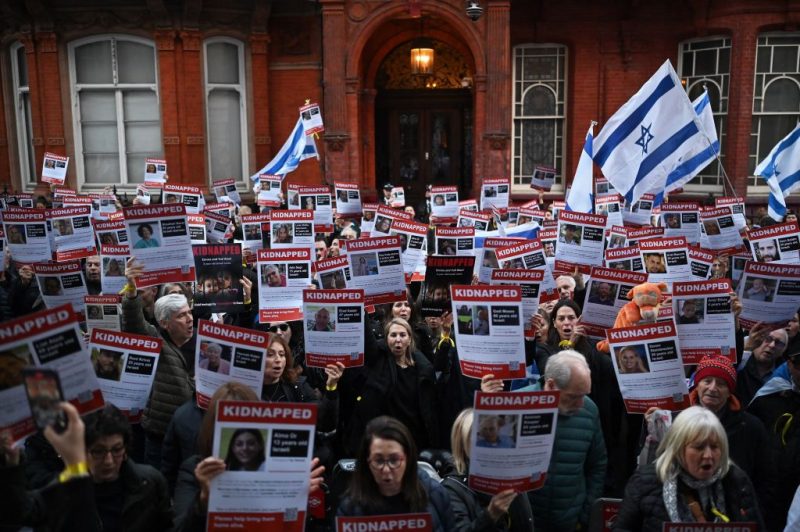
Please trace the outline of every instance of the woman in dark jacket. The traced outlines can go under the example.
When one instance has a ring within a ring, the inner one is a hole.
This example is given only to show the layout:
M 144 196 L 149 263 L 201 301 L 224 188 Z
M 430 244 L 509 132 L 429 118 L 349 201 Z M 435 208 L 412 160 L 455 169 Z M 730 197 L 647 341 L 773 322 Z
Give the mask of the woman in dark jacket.
M 365 363 L 357 377 L 351 380 L 355 400 L 342 442 L 345 449 L 351 456 L 357 449 L 363 431 L 369 421 L 381 415 L 391 415 L 407 425 L 419 449 L 434 448 L 438 445 L 438 414 L 436 406 L 436 384 L 434 368 L 425 356 L 416 349 L 412 327 L 403 318 L 393 318 L 384 328 L 386 339 L 376 342 L 371 334 L 365 334 Z
M 765 530 L 754 489 L 746 474 L 729 460 L 727 435 L 715 414 L 706 408 L 693 406 L 683 412 L 675 420 L 659 448 L 656 462 L 641 469 L 632 477 L 627 486 L 620 511 L 614 526 L 614 531 L 647 531 L 660 532 L 665 522 L 705 523 L 724 522 L 755 522 L 759 530 Z
M 358 450 L 355 469 L 348 488 L 337 512 L 338 516 L 361 516 L 418 513 L 428 513 L 432 516 L 432 532 L 448 532 L 456 530 L 447 493 L 442 486 L 418 469 L 417 449 L 409 431 L 400 421 L 388 416 L 381 416 L 370 421 L 363 432 Z
M 468 487 L 467 480 L 469 465 L 469 450 L 474 413 L 473 409 L 464 409 L 453 424 L 451 438 L 452 452 L 456 470 L 455 474 L 447 476 L 442 483 L 449 494 L 456 527 L 461 532 L 528 532 L 534 529 L 532 512 L 528 498 L 524 495 L 520 496 L 513 490 L 506 490 L 491 497 L 473 491 Z

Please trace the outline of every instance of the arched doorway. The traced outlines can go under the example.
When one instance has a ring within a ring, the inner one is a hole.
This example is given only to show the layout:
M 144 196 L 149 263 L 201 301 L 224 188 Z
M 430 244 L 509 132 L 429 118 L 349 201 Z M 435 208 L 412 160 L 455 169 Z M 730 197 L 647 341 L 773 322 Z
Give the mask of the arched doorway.
M 433 74 L 416 76 L 412 71 L 409 59 L 412 42 L 408 41 L 398 46 L 384 57 L 375 75 L 375 176 L 377 185 L 389 182 L 406 189 L 407 203 L 416 207 L 423 199 L 426 185 L 457 185 L 463 194 L 468 194 L 472 183 L 473 97 L 471 89 L 474 77 L 473 68 L 460 51 L 444 42 L 434 40 L 432 44 L 435 54 Z

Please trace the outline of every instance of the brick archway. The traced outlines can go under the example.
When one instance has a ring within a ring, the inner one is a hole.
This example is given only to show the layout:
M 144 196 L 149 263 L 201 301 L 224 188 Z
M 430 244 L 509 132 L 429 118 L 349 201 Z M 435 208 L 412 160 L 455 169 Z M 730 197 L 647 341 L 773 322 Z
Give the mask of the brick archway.
M 375 92 L 374 85 L 376 72 L 383 58 L 397 46 L 418 36 L 417 22 L 410 17 L 408 3 L 403 0 L 394 0 L 375 9 L 356 22 L 346 20 L 355 1 L 319 0 L 323 7 L 323 39 L 335 46 L 341 42 L 343 53 L 326 56 L 323 73 L 326 114 L 326 175 L 329 181 L 333 178 L 357 181 L 364 190 L 375 190 L 374 134 Z M 437 21 L 423 31 L 426 36 L 447 43 L 462 52 L 474 66 L 473 103 L 474 120 L 473 165 L 473 190 L 483 175 L 508 175 L 508 156 L 505 142 L 499 148 L 495 142 L 491 145 L 498 153 L 484 156 L 482 151 L 489 147 L 487 142 L 498 135 L 508 137 L 511 116 L 506 113 L 506 125 L 492 119 L 492 109 L 510 109 L 510 85 L 509 26 L 510 4 L 509 0 L 489 0 L 485 17 L 475 24 L 463 14 L 463 3 L 459 0 L 444 0 L 439 2 L 422 4 L 423 19 Z M 493 49 L 486 43 L 494 43 L 504 58 L 493 62 Z M 487 90 L 495 94 L 490 103 L 487 99 Z

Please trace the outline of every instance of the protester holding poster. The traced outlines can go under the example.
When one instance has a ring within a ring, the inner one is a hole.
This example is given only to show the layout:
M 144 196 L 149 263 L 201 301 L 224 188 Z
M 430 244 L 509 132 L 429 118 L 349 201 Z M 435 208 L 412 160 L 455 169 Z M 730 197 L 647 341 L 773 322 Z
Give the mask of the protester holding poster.
M 61 377 L 64 396 L 83 414 L 99 409 L 103 406 L 103 397 L 92 365 L 85 348 L 75 313 L 67 304 L 0 324 L 0 403 L 4 406 L 0 411 L 0 433 L 9 430 L 13 441 L 18 441 L 36 431 L 23 384 L 22 368 L 30 366 L 43 366 L 57 371 Z
M 489 179 L 484 179 L 481 185 L 480 208 L 483 211 L 490 211 L 494 208 L 501 211 L 508 209 L 509 205 L 510 180 L 503 178 L 493 178 Z
M 270 228 L 271 232 L 270 247 L 274 249 L 307 247 L 310 251 L 314 249 L 314 213 L 310 210 L 274 210 L 270 212 Z
M 316 406 L 307 404 L 294 404 L 288 407 L 258 402 L 220 401 L 216 406 L 213 440 L 213 456 L 224 460 L 224 469 L 211 480 L 208 493 L 208 507 L 207 530 L 211 532 L 230 529 L 231 525 L 244 519 L 252 526 L 260 530 L 283 530 L 289 532 L 303 532 L 309 491 L 309 473 L 311 469 L 315 438 Z
M 61 156 L 47 151 L 44 155 L 42 174 L 42 182 L 54 185 L 63 185 L 66 179 L 67 169 L 69 161 L 69 157 Z
M 392 417 L 381 415 L 367 424 L 362 434 L 357 435 L 359 440 L 355 466 L 346 497 L 341 501 L 337 513 L 339 517 L 380 515 L 386 513 L 386 508 L 391 508 L 393 514 L 413 514 L 425 512 L 431 515 L 432 532 L 446 532 L 456 530 L 448 496 L 443 487 L 427 474 L 418 472 L 418 450 L 423 448 L 406 425 Z M 412 525 L 406 522 L 400 529 L 416 528 L 419 519 L 416 515 Z M 426 530 L 423 522 L 420 529 Z M 349 529 L 338 528 L 343 532 Z
M 144 266 L 143 275 L 137 278 L 137 288 L 172 282 L 186 282 L 195 280 L 194 260 L 191 248 L 191 238 L 188 229 L 185 206 L 177 205 L 136 206 L 124 208 L 125 223 L 128 234 L 128 240 L 132 243 L 131 254 L 136 261 Z
M 673 410 L 679 410 L 689 406 L 688 391 L 683 374 L 683 363 L 677 329 L 673 321 L 608 330 L 608 342 L 612 350 L 611 357 L 626 409 L 630 413 L 643 413 L 652 407 Z
M 449 224 L 457 221 L 460 208 L 459 203 L 458 187 L 454 186 L 435 186 L 430 189 L 431 199 L 431 216 L 437 224 Z
M 115 294 L 113 295 L 88 295 L 84 297 L 86 321 L 86 327 L 89 334 L 95 328 L 113 331 L 121 331 L 122 300 L 122 296 Z
M 629 302 L 628 293 L 634 286 L 647 282 L 647 274 L 611 268 L 592 267 L 590 281 L 585 292 L 585 300 L 583 304 L 584 317 L 581 322 L 588 335 L 597 338 L 605 339 L 605 331 L 614 325 L 617 315 L 622 307 Z
M 230 178 L 213 182 L 212 187 L 213 190 L 218 202 L 224 202 L 229 201 L 237 205 L 241 204 L 241 198 L 236 186 L 236 181 L 232 178 Z
M 511 488 L 518 492 L 536 490 L 544 484 L 547 470 L 549 465 L 558 416 L 559 393 L 554 391 L 530 391 L 524 392 L 476 393 L 474 419 L 472 424 L 469 471 L 469 486 L 482 493 L 495 494 Z
M 702 226 L 702 230 L 700 242 L 702 247 L 715 250 L 725 250 L 730 253 L 743 247 L 742 237 L 739 229 L 734 222 L 733 215 L 730 207 L 720 207 L 703 209 L 700 214 L 700 218 Z
M 671 202 L 661 204 L 660 224 L 665 230 L 665 236 L 669 237 L 678 236 L 684 236 L 689 244 L 697 244 L 700 239 L 700 222 L 699 217 L 700 207 L 697 202 Z
M 238 244 L 209 244 L 193 246 L 194 261 L 197 274 L 197 281 L 195 287 L 194 307 L 206 309 L 211 312 L 235 314 L 246 311 L 247 306 L 244 301 L 249 300 L 252 282 L 243 275 L 242 264 L 242 247 Z
M 199 214 L 202 210 L 204 206 L 203 194 L 198 186 L 165 184 L 162 190 L 162 203 L 167 204 L 181 204 L 185 205 L 186 213 L 193 214 Z
M 92 220 L 94 230 L 98 246 L 109 245 L 128 245 L 128 236 L 123 219 L 111 221 L 104 221 Z
M 475 250 L 475 227 L 450 227 L 436 226 L 435 231 L 435 247 L 434 254 L 444 256 L 474 256 Z
M 258 178 L 259 187 L 257 199 L 257 204 L 261 207 L 266 207 L 273 208 L 280 207 L 283 199 L 283 195 L 281 191 L 282 177 L 277 175 L 260 174 Z
M 688 246 L 685 237 L 675 237 L 662 239 L 652 238 L 639 240 L 638 245 L 640 249 L 642 262 L 645 268 L 645 272 L 649 274 L 649 281 L 656 283 L 663 282 L 670 285 L 674 282 L 687 281 L 692 280 L 692 271 L 690 263 Z
M 125 285 L 127 281 L 125 277 L 125 265 L 130 257 L 130 250 L 127 245 L 103 245 L 100 250 L 101 270 L 100 269 L 102 293 L 107 294 L 116 294 L 120 292 Z

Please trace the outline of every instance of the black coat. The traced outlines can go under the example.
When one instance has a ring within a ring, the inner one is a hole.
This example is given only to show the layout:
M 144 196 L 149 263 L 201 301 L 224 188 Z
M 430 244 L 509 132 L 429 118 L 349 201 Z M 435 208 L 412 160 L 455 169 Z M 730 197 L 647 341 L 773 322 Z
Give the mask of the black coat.
M 450 505 L 455 521 L 456 529 L 462 532 L 528 532 L 534 529 L 534 517 L 528 498 L 525 494 L 519 494 L 511 504 L 507 515 L 502 517 L 497 521 L 493 521 L 486 510 L 492 498 L 488 495 L 475 492 L 467 486 L 467 480 L 464 476 L 452 475 L 445 478 L 441 484 L 447 491 L 450 497 Z
M 365 334 L 365 365 L 359 369 L 357 374 L 352 374 L 349 383 L 353 400 L 348 409 L 349 419 L 346 423 L 346 428 L 341 438 L 344 449 L 350 456 L 354 456 L 368 422 L 374 418 L 388 413 L 388 399 L 393 392 L 397 382 L 397 365 L 394 357 L 384 341 L 376 342 L 371 334 Z M 428 436 L 429 447 L 437 449 L 439 442 L 438 412 L 437 403 L 437 388 L 434 367 L 422 353 L 415 351 L 412 356 L 418 374 L 417 388 L 422 425 Z
M 664 522 L 671 521 L 663 500 L 663 485 L 656 473 L 655 464 L 649 464 L 638 470 L 630 480 L 626 488 L 619 514 L 613 528 L 614 532 L 634 531 L 651 532 L 661 532 Z M 727 475 L 722 480 L 726 509 L 726 514 L 732 522 L 756 522 L 759 530 L 765 529 L 752 484 L 745 473 L 735 465 L 732 464 Z

